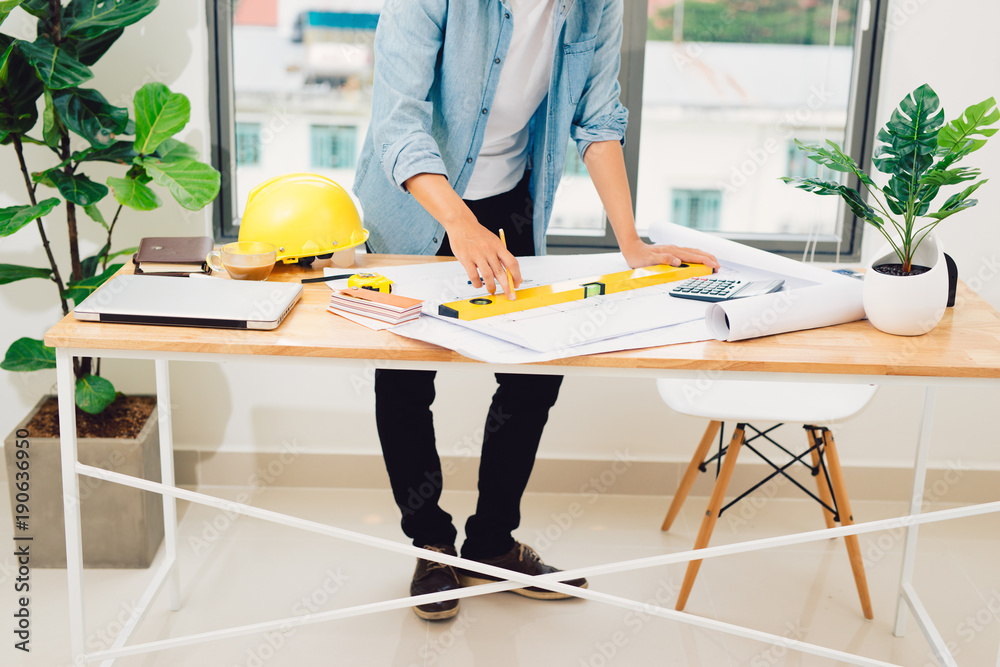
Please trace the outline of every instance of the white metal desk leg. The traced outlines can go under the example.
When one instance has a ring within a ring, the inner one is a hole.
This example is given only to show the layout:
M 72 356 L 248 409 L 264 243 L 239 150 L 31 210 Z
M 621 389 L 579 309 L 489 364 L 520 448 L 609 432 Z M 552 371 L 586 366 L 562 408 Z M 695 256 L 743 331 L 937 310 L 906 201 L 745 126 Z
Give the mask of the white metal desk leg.
M 913 515 L 921 513 L 924 491 L 936 392 L 935 387 L 929 386 L 925 388 L 915 460 L 913 484 L 909 514 Z M 907 527 L 902 567 L 894 635 L 901 638 L 905 635 L 907 615 L 907 604 L 905 600 L 904 589 L 911 585 L 915 562 L 918 532 L 918 525 Z
M 56 348 L 56 354 L 60 436 L 61 468 L 64 508 L 66 549 L 67 557 L 67 582 L 70 629 L 70 643 L 73 665 L 84 665 L 85 643 L 85 627 L 84 623 L 82 530 L 78 476 L 76 470 L 78 459 L 75 411 L 75 380 L 72 355 L 69 350 Z
M 161 476 L 161 481 L 164 485 L 175 486 L 173 454 L 172 419 L 168 361 L 161 359 L 155 361 L 157 402 L 159 425 L 159 437 Z M 171 570 L 167 583 L 169 609 L 176 611 L 180 609 L 179 576 L 177 561 L 177 524 L 176 501 L 174 497 L 164 495 L 162 499 L 163 504 L 165 555 L 168 562 L 172 563 Z

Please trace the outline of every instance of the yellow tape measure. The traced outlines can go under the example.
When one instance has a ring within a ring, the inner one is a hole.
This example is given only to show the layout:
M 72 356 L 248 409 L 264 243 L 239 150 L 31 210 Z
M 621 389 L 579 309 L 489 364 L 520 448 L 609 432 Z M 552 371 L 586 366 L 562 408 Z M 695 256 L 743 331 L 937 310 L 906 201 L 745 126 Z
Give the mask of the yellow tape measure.
M 713 270 L 705 265 L 691 263 L 678 266 L 658 265 L 598 276 L 527 288 L 515 291 L 516 299 L 510 300 L 500 291 L 496 295 L 478 297 L 441 304 L 437 312 L 442 316 L 465 320 L 472 320 L 568 302 L 595 296 L 620 292 L 710 274 Z
M 348 286 L 354 288 L 358 288 L 387 293 L 391 291 L 392 281 L 383 275 L 376 273 L 361 272 L 353 275 L 348 279 Z

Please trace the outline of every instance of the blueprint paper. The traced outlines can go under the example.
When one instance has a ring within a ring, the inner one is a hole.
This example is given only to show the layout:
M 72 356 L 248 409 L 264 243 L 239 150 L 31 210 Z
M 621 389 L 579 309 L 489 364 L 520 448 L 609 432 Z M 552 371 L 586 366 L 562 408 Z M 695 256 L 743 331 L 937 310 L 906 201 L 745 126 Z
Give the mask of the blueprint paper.
M 848 278 L 854 284 L 838 282 L 819 285 L 743 299 L 738 299 L 711 304 L 706 312 L 705 319 L 709 330 L 716 339 L 729 342 L 758 337 L 827 326 L 864 319 L 865 314 L 862 302 L 863 282 Z
M 541 362 L 582 355 L 711 340 L 712 338 L 703 319 L 681 324 L 547 352 L 539 352 L 453 324 L 441 319 L 421 317 L 414 321 L 393 327 L 389 330 L 402 336 L 435 344 L 451 349 L 469 358 L 489 363 L 520 364 Z
M 864 319 L 865 314 L 862 302 L 862 282 L 827 270 L 701 232 L 669 223 L 662 223 L 650 229 L 650 237 L 657 243 L 696 247 L 716 255 L 722 265 L 720 276 L 757 280 L 751 274 L 767 273 L 786 280 L 781 291 L 771 294 L 710 304 L 704 314 L 708 329 L 717 340 L 732 342 L 757 337 L 828 326 Z M 752 264 L 752 270 L 743 264 Z

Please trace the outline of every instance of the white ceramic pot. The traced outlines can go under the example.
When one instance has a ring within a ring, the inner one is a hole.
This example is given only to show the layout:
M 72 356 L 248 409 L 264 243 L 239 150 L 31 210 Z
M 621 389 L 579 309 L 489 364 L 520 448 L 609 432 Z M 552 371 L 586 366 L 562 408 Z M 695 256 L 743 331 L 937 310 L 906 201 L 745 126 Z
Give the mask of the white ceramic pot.
M 911 336 L 924 334 L 933 329 L 943 317 L 948 299 L 949 279 L 946 261 L 942 247 L 934 234 L 930 234 L 920 244 L 914 256 L 913 264 L 929 267 L 929 272 L 913 276 L 896 276 L 884 274 L 874 270 L 875 265 L 900 262 L 888 244 L 881 250 L 868 266 L 864 279 L 863 302 L 868 319 L 877 328 L 886 333 Z

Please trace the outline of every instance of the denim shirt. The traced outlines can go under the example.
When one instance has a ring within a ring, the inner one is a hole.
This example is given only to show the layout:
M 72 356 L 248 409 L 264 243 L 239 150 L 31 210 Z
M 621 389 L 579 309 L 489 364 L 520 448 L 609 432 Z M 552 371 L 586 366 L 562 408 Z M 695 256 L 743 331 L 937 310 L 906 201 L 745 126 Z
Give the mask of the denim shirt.
M 402 187 L 407 179 L 419 173 L 443 174 L 461 197 L 475 165 L 511 36 L 514 17 L 501 0 L 387 0 L 376 29 L 372 121 L 363 144 L 353 191 L 360 199 L 371 248 L 379 253 L 436 254 L 444 237 L 445 229 Z M 556 0 L 554 59 L 548 93 L 530 120 L 529 163 L 534 204 L 533 229 L 536 252 L 544 255 L 545 235 L 555 194 L 564 167 L 568 138 L 574 139 L 581 157 L 593 141 L 614 140 L 624 142 L 628 111 L 620 104 L 618 77 L 623 21 L 623 0 Z M 511 224 L 528 224 L 526 216 L 515 217 Z

